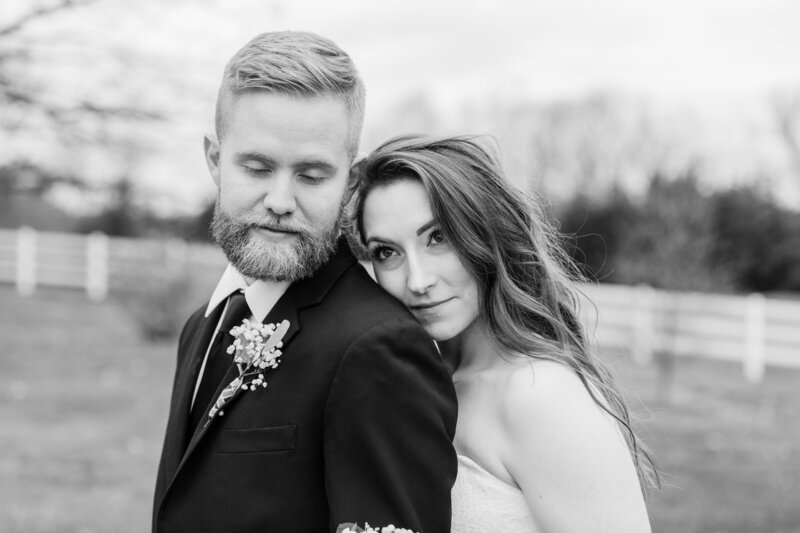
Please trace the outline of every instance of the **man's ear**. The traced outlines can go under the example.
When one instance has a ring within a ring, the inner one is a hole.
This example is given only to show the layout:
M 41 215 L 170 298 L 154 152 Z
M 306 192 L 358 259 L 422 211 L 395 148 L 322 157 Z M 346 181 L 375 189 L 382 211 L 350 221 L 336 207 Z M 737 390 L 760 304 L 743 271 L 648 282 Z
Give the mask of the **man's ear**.
M 206 162 L 212 178 L 217 186 L 219 186 L 220 178 L 220 144 L 216 135 L 209 133 L 204 136 L 204 149 Z

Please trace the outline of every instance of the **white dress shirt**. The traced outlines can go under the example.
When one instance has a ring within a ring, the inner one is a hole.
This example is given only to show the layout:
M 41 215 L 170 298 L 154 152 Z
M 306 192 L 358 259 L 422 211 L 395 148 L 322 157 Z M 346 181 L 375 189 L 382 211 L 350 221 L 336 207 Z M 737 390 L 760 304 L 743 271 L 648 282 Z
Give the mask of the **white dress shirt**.
M 247 280 L 229 263 L 211 296 L 205 314 L 207 318 L 223 301 L 227 307 L 227 298 L 236 291 L 243 290 L 251 314 L 250 318 L 258 322 L 262 322 L 289 286 L 290 282 L 283 282 L 256 280 L 248 285 Z M 192 399 L 192 406 L 204 373 L 211 345 L 218 332 L 227 309 L 221 314 L 210 342 L 206 349 L 200 372 L 196 383 Z

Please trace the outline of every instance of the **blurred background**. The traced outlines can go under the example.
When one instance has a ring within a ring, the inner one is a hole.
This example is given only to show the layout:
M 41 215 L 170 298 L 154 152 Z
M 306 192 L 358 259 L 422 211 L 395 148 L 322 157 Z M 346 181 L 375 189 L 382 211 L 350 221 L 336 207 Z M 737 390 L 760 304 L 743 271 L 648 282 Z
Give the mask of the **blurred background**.
M 209 242 L 208 226 L 216 192 L 202 156 L 202 135 L 211 130 L 217 88 L 226 59 L 258 32 L 283 29 L 309 30 L 331 38 L 353 57 L 367 86 L 367 114 L 361 150 L 368 151 L 391 136 L 408 132 L 485 134 L 491 136 L 511 182 L 546 199 L 564 234 L 564 243 L 587 277 L 587 314 L 602 354 L 614 371 L 665 474 L 665 487 L 649 499 L 654 532 L 800 532 L 800 431 L 800 213 L 800 4 L 791 0 L 556 1 L 458 0 L 388 2 L 255 0 L 4 0 L 0 6 L 0 332 L 5 349 L 0 357 L 0 531 L 148 531 L 152 493 L 174 366 L 175 337 L 186 315 L 206 299 L 225 263 Z

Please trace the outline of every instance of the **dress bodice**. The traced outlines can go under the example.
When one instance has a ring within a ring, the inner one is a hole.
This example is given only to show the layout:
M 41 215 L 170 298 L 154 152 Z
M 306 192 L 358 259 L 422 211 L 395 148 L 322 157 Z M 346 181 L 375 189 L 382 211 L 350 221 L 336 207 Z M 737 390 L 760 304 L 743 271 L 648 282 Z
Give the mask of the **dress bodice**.
M 504 533 L 511 530 L 517 533 L 538 533 L 540 529 L 535 522 L 523 494 L 519 488 L 509 484 L 487 471 L 470 458 L 462 455 L 458 455 L 458 473 L 452 492 L 452 533 Z

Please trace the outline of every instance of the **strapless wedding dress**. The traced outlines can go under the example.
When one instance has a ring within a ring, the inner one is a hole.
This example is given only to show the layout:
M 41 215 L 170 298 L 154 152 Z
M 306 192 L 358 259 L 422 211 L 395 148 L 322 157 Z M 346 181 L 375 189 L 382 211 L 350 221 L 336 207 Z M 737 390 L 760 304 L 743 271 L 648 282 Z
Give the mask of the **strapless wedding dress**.
M 458 455 L 458 471 L 456 480 L 452 490 L 452 533 L 504 533 L 510 531 L 517 533 L 539 533 L 540 529 L 535 522 L 521 490 L 499 479 L 484 469 L 469 457 Z

